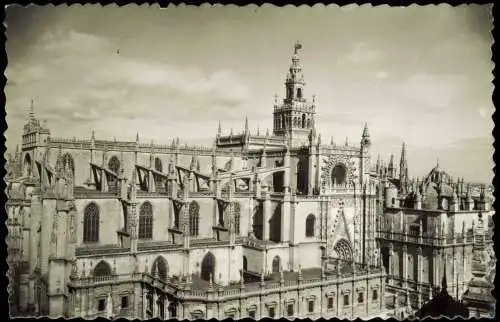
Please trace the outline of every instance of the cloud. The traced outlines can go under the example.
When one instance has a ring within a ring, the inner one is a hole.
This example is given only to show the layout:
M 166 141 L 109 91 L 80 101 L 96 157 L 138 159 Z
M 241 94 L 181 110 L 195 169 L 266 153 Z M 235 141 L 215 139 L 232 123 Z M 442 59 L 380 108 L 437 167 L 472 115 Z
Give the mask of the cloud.
M 129 56 L 115 44 L 105 38 L 70 30 L 66 31 L 57 28 L 47 31 L 31 49 L 37 55 L 34 64 L 9 66 L 8 77 L 18 87 L 29 93 L 35 92 L 39 102 L 37 108 L 38 114 L 50 121 L 95 123 L 120 118 L 140 120 L 186 120 L 193 119 L 192 110 L 196 110 L 196 119 L 216 119 L 215 111 L 222 113 L 230 112 L 248 99 L 248 89 L 233 70 L 218 70 L 207 72 L 195 66 L 176 66 Z M 17 100 L 8 105 L 9 110 L 24 109 Z M 19 116 L 17 112 L 11 116 Z

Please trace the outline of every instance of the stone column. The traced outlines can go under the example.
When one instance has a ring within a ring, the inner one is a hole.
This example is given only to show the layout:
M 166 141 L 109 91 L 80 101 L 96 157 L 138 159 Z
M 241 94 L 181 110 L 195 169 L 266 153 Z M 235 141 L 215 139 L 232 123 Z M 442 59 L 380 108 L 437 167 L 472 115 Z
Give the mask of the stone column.
M 421 307 L 422 303 L 422 286 L 423 282 L 424 282 L 422 277 L 423 265 L 423 251 L 421 246 L 417 246 L 417 282 L 419 286 L 418 287 L 418 307 Z
M 289 231 L 290 233 L 290 212 L 291 208 L 290 201 L 290 194 L 289 192 L 285 192 L 285 193 L 282 205 L 282 209 L 280 226 L 281 232 L 280 236 L 282 242 L 289 242 L 290 240 Z
M 405 244 L 403 245 L 402 246 L 402 287 L 405 288 L 406 288 L 408 284 L 407 282 L 408 272 L 407 274 L 408 254 L 407 245 Z
M 433 252 L 433 286 L 436 291 L 439 287 L 440 281 L 439 272 L 441 264 L 440 256 L 441 256 L 440 252 L 438 249 L 434 249 Z
M 393 273 L 394 257 L 394 246 L 392 242 L 389 245 L 389 252 L 388 250 L 389 256 L 389 265 L 388 270 L 389 280 L 389 284 L 393 285 L 393 277 L 394 271 Z
M 255 236 L 254 229 L 253 224 L 254 226 L 253 219 L 254 215 L 255 201 L 253 197 L 250 197 L 249 199 L 248 206 L 249 204 L 248 215 L 248 235 L 249 237 L 253 237 Z
M 262 223 L 263 231 L 263 240 L 269 240 L 270 235 L 270 231 L 269 222 L 271 214 L 271 203 L 269 191 L 265 191 L 265 198 L 263 208 L 263 225 Z

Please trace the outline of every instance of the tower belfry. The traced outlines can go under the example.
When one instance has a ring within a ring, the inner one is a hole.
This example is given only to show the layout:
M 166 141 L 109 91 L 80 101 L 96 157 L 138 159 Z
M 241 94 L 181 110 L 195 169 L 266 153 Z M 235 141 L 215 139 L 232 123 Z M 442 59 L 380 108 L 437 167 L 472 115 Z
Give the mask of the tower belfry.
M 312 104 L 305 98 L 304 91 L 306 85 L 300 62 L 299 52 L 302 48 L 302 44 L 297 41 L 294 46 L 294 52 L 292 56 L 291 63 L 285 81 L 285 96 L 281 104 L 275 100 L 274 109 L 274 124 L 273 131 L 274 135 L 281 136 L 288 135 L 292 145 L 299 145 L 308 144 L 308 137 L 314 127 L 315 104 L 313 100 Z

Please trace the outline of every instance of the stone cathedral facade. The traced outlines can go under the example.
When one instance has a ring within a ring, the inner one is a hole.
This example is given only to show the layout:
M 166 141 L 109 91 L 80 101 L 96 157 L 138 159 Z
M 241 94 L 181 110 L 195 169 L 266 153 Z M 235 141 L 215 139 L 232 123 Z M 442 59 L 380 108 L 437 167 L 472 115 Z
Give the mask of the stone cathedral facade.
M 250 133 L 247 121 L 242 132 L 223 134 L 220 124 L 212 147 L 182 146 L 177 138 L 164 145 L 141 141 L 138 134 L 133 142 L 99 140 L 92 132 L 91 139 L 53 138 L 48 127 L 36 118 L 33 108 L 24 129 L 21 149 L 7 159 L 7 224 L 9 231 L 10 299 L 12 314 L 48 315 L 52 317 L 103 317 L 203 319 L 283 317 L 372 317 L 386 313 L 386 280 L 390 282 L 384 255 L 386 238 L 381 239 L 382 213 L 397 209 L 384 203 L 391 188 L 381 189 L 391 181 L 378 162 L 376 168 L 371 167 L 371 140 L 367 125 L 360 129 L 360 140 L 357 146 L 326 144 L 316 130 L 316 101 L 306 99 L 306 88 L 299 57 L 301 46 L 297 42 L 285 83 L 285 97 L 280 101 L 276 98 L 272 113 L 274 124 L 272 133 Z

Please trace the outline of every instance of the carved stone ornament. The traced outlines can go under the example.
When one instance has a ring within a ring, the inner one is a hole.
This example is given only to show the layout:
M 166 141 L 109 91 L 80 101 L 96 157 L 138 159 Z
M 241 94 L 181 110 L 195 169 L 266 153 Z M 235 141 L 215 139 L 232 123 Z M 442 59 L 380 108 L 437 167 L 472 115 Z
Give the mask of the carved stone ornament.
M 325 163 L 321 169 L 321 188 L 322 192 L 326 192 L 331 189 L 332 183 L 331 174 L 333 169 L 336 165 L 341 164 L 345 167 L 347 171 L 345 181 L 350 188 L 353 181 L 355 181 L 357 177 L 356 174 L 356 162 L 351 156 L 346 153 L 342 153 L 340 154 L 330 155 L 328 159 L 323 161 Z

